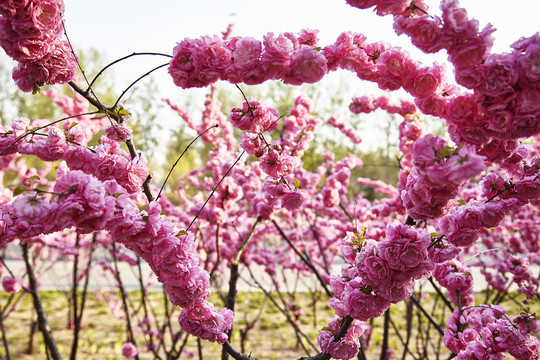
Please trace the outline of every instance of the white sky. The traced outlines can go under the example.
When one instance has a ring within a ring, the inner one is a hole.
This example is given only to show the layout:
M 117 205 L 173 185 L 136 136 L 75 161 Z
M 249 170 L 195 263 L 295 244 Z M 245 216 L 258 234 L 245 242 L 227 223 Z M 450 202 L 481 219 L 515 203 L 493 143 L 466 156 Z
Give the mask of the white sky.
M 90 1 L 66 0 L 65 20 L 67 32 L 76 50 L 94 48 L 105 54 L 108 61 L 136 52 L 151 51 L 171 54 L 176 43 L 187 37 L 193 38 L 222 33 L 230 22 L 235 24 L 233 35 L 254 37 L 260 40 L 267 31 L 276 33 L 288 31 L 295 33 L 304 28 L 318 29 L 321 46 L 333 43 L 341 31 L 351 31 L 365 34 L 369 42 L 383 40 L 393 45 L 408 49 L 415 58 L 429 65 L 434 61 L 444 62 L 446 58 L 444 51 L 436 55 L 425 55 L 412 48 L 406 35 L 399 37 L 393 33 L 391 16 L 379 17 L 370 10 L 360 10 L 347 5 L 345 0 L 274 0 L 270 1 L 250 0 L 94 0 Z M 529 36 L 540 30 L 538 18 L 540 11 L 540 0 L 461 0 L 461 5 L 467 9 L 470 17 L 478 19 L 482 27 L 490 21 L 496 29 L 494 50 L 498 52 L 508 51 L 508 45 L 523 36 Z M 120 86 L 125 86 L 153 67 L 169 60 L 162 58 L 151 57 L 130 60 L 115 66 L 114 71 Z M 164 68 L 154 75 L 163 93 L 160 97 L 179 98 L 187 93 L 174 87 Z M 439 0 L 427 0 L 431 14 L 440 15 Z M 359 89 L 371 89 L 374 85 L 351 79 Z M 7 57 L 0 51 L 0 57 Z
M 174 46 L 185 37 L 195 38 L 204 35 L 218 34 L 225 30 L 229 23 L 235 23 L 233 35 L 250 36 L 260 39 L 267 32 L 297 32 L 303 28 L 320 29 L 319 35 L 322 46 L 332 43 L 342 31 L 352 31 L 365 34 L 370 42 L 381 40 L 410 50 L 410 42 L 406 36 L 399 37 L 393 33 L 391 16 L 377 17 L 372 10 L 360 10 L 347 5 L 345 0 L 274 0 L 270 1 L 250 0 L 94 0 L 90 1 L 66 0 L 65 20 L 68 34 L 76 49 L 96 48 L 106 55 L 109 61 L 134 52 L 149 51 L 171 54 Z M 494 51 L 506 51 L 511 43 L 522 36 L 529 36 L 540 30 L 538 18 L 540 11 L 540 0 L 461 0 L 461 5 L 467 9 L 470 17 L 478 19 L 483 27 L 489 21 L 497 28 Z M 115 68 L 116 75 L 127 83 L 150 68 L 143 60 L 127 62 Z M 411 53 L 418 59 L 429 63 L 434 60 L 445 61 L 445 53 L 435 57 L 426 56 L 412 49 Z M 431 13 L 440 15 L 439 0 L 427 0 Z M 161 63 L 163 59 L 154 59 L 152 64 Z M 0 57 L 6 58 L 5 54 L 1 53 Z
M 74 43 L 79 46 L 100 48 L 113 55 L 120 55 L 133 51 L 153 50 L 171 53 L 176 42 L 186 37 L 198 37 L 202 35 L 221 33 L 231 21 L 236 24 L 234 34 L 259 38 L 267 32 L 297 31 L 303 28 L 315 28 L 321 30 L 320 35 L 323 44 L 333 42 L 340 32 L 347 30 L 365 33 L 370 41 L 383 40 L 392 41 L 396 39 L 391 27 L 391 17 L 378 17 L 370 10 L 362 10 L 350 7 L 344 0 L 274 0 L 270 1 L 250 0 L 159 0 L 151 2 L 147 0 L 95 0 L 88 2 L 77 0 L 66 0 L 66 20 L 68 31 Z M 491 22 L 499 30 L 496 35 L 499 41 L 507 45 L 520 36 L 532 34 L 540 29 L 538 18 L 540 11 L 540 0 L 461 0 L 461 5 L 467 9 L 470 16 L 480 20 L 481 24 Z M 439 1 L 429 0 L 430 13 L 439 14 Z
M 235 24 L 233 35 L 250 36 L 262 40 L 262 36 L 268 32 L 278 33 L 288 31 L 296 33 L 303 28 L 319 29 L 321 45 L 331 44 L 342 31 L 352 31 L 365 34 L 370 42 L 382 40 L 409 50 L 414 57 L 429 64 L 435 60 L 443 63 L 446 58 L 444 51 L 436 56 L 428 56 L 412 49 L 406 36 L 399 37 L 393 33 L 391 16 L 379 17 L 370 10 L 360 10 L 347 5 L 345 0 L 275 0 L 269 1 L 249 0 L 159 0 L 151 2 L 147 0 L 93 0 L 89 2 L 78 0 L 66 0 L 66 28 L 74 47 L 82 49 L 95 48 L 106 54 L 109 61 L 134 52 L 151 51 L 171 54 L 176 43 L 187 37 L 193 38 L 222 33 L 230 22 Z M 468 9 L 469 16 L 478 19 L 482 27 L 489 21 L 497 28 L 494 51 L 506 51 L 511 43 L 522 36 L 529 36 L 540 30 L 538 19 L 540 12 L 540 0 L 461 0 L 461 5 Z M 116 75 L 127 84 L 164 59 L 131 60 L 114 68 Z M 165 78 L 165 70 L 161 70 L 162 75 L 158 75 L 166 93 L 174 94 L 173 83 Z M 427 0 L 431 13 L 440 15 L 439 0 Z

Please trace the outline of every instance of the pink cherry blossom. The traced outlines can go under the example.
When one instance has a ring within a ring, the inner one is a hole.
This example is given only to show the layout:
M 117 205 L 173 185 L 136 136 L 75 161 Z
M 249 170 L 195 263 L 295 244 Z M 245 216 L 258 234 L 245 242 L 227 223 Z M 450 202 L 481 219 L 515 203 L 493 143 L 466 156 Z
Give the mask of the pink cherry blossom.
M 122 344 L 122 355 L 127 358 L 135 358 L 138 354 L 137 348 L 136 347 L 133 343 L 129 342 Z
M 18 277 L 13 277 L 7 276 L 2 279 L 2 286 L 6 292 L 11 293 L 15 293 L 19 292 L 22 288 L 22 278 Z

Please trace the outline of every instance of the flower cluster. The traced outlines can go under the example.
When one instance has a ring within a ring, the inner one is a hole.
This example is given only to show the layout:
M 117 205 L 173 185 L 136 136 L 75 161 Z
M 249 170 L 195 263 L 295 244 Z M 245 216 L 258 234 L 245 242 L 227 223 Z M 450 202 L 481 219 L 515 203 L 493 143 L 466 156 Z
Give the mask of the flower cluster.
M 13 78 L 18 87 L 23 91 L 30 92 L 45 84 L 62 84 L 71 80 L 75 74 L 77 63 L 68 43 L 62 40 L 64 4 L 62 0 L 41 0 L 9 1 L 0 1 L 0 45 L 10 57 L 19 62 L 18 66 L 13 71 Z
M 74 226 L 82 233 L 107 229 L 113 240 L 123 244 L 146 261 L 163 284 L 171 302 L 184 308 L 178 320 L 184 329 L 204 339 L 225 343 L 233 318 L 232 311 L 223 308 L 220 313 L 207 300 L 210 294 L 208 273 L 200 268 L 192 232 L 180 234 L 173 224 L 162 216 L 160 204 L 153 202 L 149 203 L 147 211 L 142 211 L 132 202 L 128 193 L 113 180 L 101 181 L 78 170 L 73 170 L 58 177 L 53 190 L 58 196 L 49 202 L 45 198 L 29 194 L 18 197 L 13 203 L 0 206 L 0 214 L 6 226 L 0 234 L 0 241 L 16 237 L 23 238 L 55 232 Z
M 489 172 L 480 183 L 482 190 L 483 201 L 471 200 L 462 206 L 457 207 L 440 219 L 439 224 L 440 230 L 450 242 L 457 246 L 465 247 L 474 243 L 482 229 L 496 227 L 501 223 L 506 213 L 516 210 L 529 202 L 534 201 L 540 197 L 540 181 L 538 175 L 540 168 L 535 165 L 523 165 L 527 170 L 521 173 L 522 178 L 512 181 L 506 176 Z M 533 164 L 537 161 L 533 160 Z
M 92 174 L 102 181 L 114 179 L 123 187 L 131 193 L 138 192 L 148 175 L 148 170 L 146 166 L 146 159 L 142 156 L 132 159 L 120 146 L 117 142 L 103 136 L 101 139 L 101 144 L 94 149 L 78 146 L 72 146 L 65 150 L 64 158 L 68 166 L 73 170 L 82 170 L 86 173 Z
M 452 259 L 441 263 L 436 264 L 433 276 L 440 284 L 448 290 L 448 295 L 451 301 L 457 306 L 469 306 L 474 304 L 473 287 L 473 279 L 470 269 L 456 259 Z
M 378 242 L 371 239 L 366 239 L 364 235 L 350 234 L 343 241 L 342 252 L 346 261 L 342 269 L 341 277 L 334 276 L 329 280 L 336 297 L 329 300 L 337 315 L 342 317 L 349 315 L 356 319 L 364 321 L 382 315 L 391 304 L 401 301 L 411 296 L 413 292 L 414 280 L 428 277 L 435 266 L 428 256 L 428 247 L 431 242 L 431 237 L 427 232 L 413 229 L 407 225 L 394 225 L 387 228 L 386 237 Z
M 241 130 L 257 134 L 267 131 L 272 131 L 277 125 L 277 121 L 279 117 L 277 110 L 256 100 L 252 100 L 248 102 L 244 100 L 242 108 L 232 108 L 230 115 L 230 119 L 234 127 Z
M 15 293 L 19 292 L 22 288 L 22 278 L 18 277 L 15 277 L 7 276 L 2 279 L 2 286 L 5 291 L 9 293 Z
M 456 309 L 447 322 L 444 337 L 445 346 L 457 355 L 456 359 L 505 359 L 505 352 L 520 360 L 537 359 L 540 355 L 540 340 L 531 335 L 540 331 L 540 323 L 532 314 L 523 314 L 518 316 L 511 321 L 502 307 L 495 305 L 489 307 L 482 305 L 463 309 Z
M 493 40 L 491 35 L 494 31 L 490 24 L 480 31 L 477 20 L 468 18 L 466 10 L 460 7 L 457 0 L 441 2 L 442 18 L 428 15 L 420 11 L 418 5 L 415 11 L 396 16 L 394 26 L 398 33 L 406 33 L 417 47 L 426 52 L 436 52 L 445 48 L 449 55 L 449 60 L 454 64 L 456 80 L 459 84 L 474 90 L 474 94 L 465 94 L 446 101 L 442 93 L 430 97 L 429 104 L 441 101 L 446 103 L 446 109 L 438 114 L 447 119 L 451 136 L 458 143 L 460 138 L 480 146 L 490 143 L 492 137 L 506 140 L 530 136 L 540 131 L 538 99 L 540 93 L 538 92 L 540 48 L 540 37 L 538 33 L 528 38 L 523 38 L 513 44 L 511 53 L 497 54 L 489 53 Z
M 418 220 L 427 218 L 434 219 L 443 216 L 451 206 L 450 201 L 456 196 L 462 182 L 480 173 L 485 167 L 483 157 L 477 155 L 466 145 L 462 146 L 455 150 L 450 148 L 445 140 L 428 134 L 416 141 L 413 147 L 413 168 L 407 179 L 406 189 L 402 191 L 401 196 L 408 213 L 413 219 Z
M 382 95 L 376 98 L 370 95 L 362 95 L 364 96 L 354 97 L 349 107 L 350 111 L 355 114 L 366 113 L 370 113 L 377 109 L 381 109 L 391 114 L 398 114 L 405 118 L 408 115 L 417 113 L 417 109 L 414 103 L 402 99 L 399 104 L 392 103 L 387 95 Z
M 360 136 L 353 127 L 341 121 L 334 116 L 330 118 L 329 118 L 327 122 L 334 127 L 338 129 L 346 136 L 350 138 L 353 142 L 353 143 L 357 144 L 361 143 L 362 140 Z
M 322 202 L 325 207 L 331 208 L 339 205 L 341 197 L 346 193 L 349 183 L 351 175 L 351 171 L 355 168 L 360 168 L 364 164 L 357 156 L 349 155 L 337 163 L 334 163 L 333 158 L 329 159 L 332 170 L 331 174 L 328 176 L 326 185 L 323 188 L 321 194 Z
M 269 79 L 281 79 L 286 83 L 296 85 L 304 83 L 313 83 L 319 81 L 328 71 L 325 57 L 316 48 L 316 32 L 308 30 L 303 30 L 298 37 L 290 33 L 276 35 L 272 33 L 268 33 L 262 42 L 249 37 L 233 37 L 227 40 L 223 40 L 216 36 L 208 36 L 198 39 L 185 39 L 176 46 L 173 51 L 174 58 L 170 61 L 169 72 L 176 85 L 185 88 L 206 86 L 218 80 L 227 80 L 234 83 L 243 82 L 250 85 L 257 84 Z
M 127 358 L 135 358 L 138 354 L 137 348 L 136 347 L 133 343 L 129 342 L 122 344 L 122 350 L 121 348 L 122 354 L 123 356 Z
M 354 357 L 358 354 L 360 344 L 359 339 L 369 327 L 364 322 L 356 320 L 351 324 L 346 333 L 340 340 L 336 341 L 334 339 L 340 329 L 343 319 L 334 316 L 329 324 L 319 332 L 317 339 L 320 349 L 329 354 L 335 359 L 350 359 Z

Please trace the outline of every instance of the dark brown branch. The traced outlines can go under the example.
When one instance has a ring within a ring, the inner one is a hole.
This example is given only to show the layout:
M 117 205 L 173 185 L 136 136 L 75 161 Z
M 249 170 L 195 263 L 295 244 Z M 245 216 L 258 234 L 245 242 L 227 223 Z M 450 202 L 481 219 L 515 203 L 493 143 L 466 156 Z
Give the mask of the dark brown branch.
M 410 298 L 411 300 L 415 305 L 436 329 L 442 337 L 443 335 L 444 337 L 444 331 L 440 326 L 433 318 L 422 306 L 415 297 L 413 294 Z
M 326 285 L 326 284 L 317 270 L 309 258 L 300 252 L 290 240 L 279 226 L 275 220 L 272 220 L 272 222 L 280 234 L 293 250 L 300 258 L 313 272 L 319 281 L 319 282 L 325 291 L 329 298 L 333 296 L 333 295 Z
M 190 228 L 199 216 L 202 211 L 219 186 L 222 182 L 228 175 L 233 168 L 238 163 L 245 152 L 246 151 L 242 151 L 242 152 L 233 164 L 227 171 L 213 189 L 203 205 L 199 210 L 198 212 L 192 221 L 187 228 L 186 231 L 190 229 Z
M 38 320 L 38 329 L 42 332 L 45 345 L 53 360 L 60 360 L 61 358 L 55 340 L 52 335 L 50 327 L 46 316 L 38 289 L 37 280 L 35 276 L 34 269 L 31 263 L 29 255 L 29 244 L 23 241 L 21 245 L 23 251 L 23 255 L 29 281 L 29 290 L 33 299 L 34 308 L 36 312 Z
M 135 53 L 135 52 L 131 54 L 118 59 L 110 63 L 100 70 L 90 83 L 86 91 L 86 93 L 88 93 L 96 81 L 103 73 L 106 70 L 110 67 L 124 60 L 134 56 L 145 55 L 151 55 L 168 57 L 172 58 L 172 56 L 167 54 L 157 53 L 151 52 L 147 52 Z
M 114 263 L 115 271 L 115 277 L 117 281 L 119 290 L 121 296 L 123 309 L 126 317 L 126 325 L 128 333 L 128 341 L 133 343 L 133 345 L 137 345 L 132 327 L 131 322 L 127 300 L 127 295 L 125 291 L 125 288 L 121 279 L 119 268 L 118 266 L 117 251 L 116 243 L 112 242 L 112 251 Z M 138 353 L 135 357 L 135 359 L 139 360 L 139 356 Z
M 239 269 L 239 262 L 242 254 L 246 248 L 255 233 L 255 230 L 258 224 L 261 222 L 262 218 L 260 215 L 256 220 L 251 229 L 249 234 L 242 242 L 237 250 L 233 259 L 231 262 L 230 272 L 229 289 L 227 294 L 225 307 L 226 307 L 232 311 L 234 311 L 237 291 L 237 282 L 239 275 L 238 273 Z M 222 360 L 228 359 L 228 353 L 224 347 L 222 350 Z M 228 338 L 230 339 L 232 335 L 233 330 L 232 326 L 228 333 Z
M 156 200 L 159 200 L 161 194 L 167 182 L 175 167 L 187 151 L 192 144 L 203 135 L 211 129 L 219 127 L 219 123 L 210 127 L 204 131 L 192 140 L 186 147 L 182 153 L 175 162 L 172 166 L 156 198 Z

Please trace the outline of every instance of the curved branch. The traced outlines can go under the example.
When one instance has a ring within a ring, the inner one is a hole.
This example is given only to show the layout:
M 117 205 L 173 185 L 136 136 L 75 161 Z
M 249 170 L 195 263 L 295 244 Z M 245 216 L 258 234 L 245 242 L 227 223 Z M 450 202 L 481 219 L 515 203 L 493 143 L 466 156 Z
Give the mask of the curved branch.
M 216 186 L 215 186 L 203 205 L 199 210 L 198 212 L 192 221 L 186 229 L 186 231 L 190 229 L 190 228 L 199 216 L 202 211 L 219 186 L 225 178 L 239 161 L 245 152 L 246 151 L 242 151 L 242 152 L 233 164 L 227 171 L 220 180 Z
M 106 70 L 110 67 L 124 60 L 134 56 L 145 55 L 151 55 L 168 57 L 173 58 L 173 56 L 167 54 L 150 52 L 145 52 L 137 53 L 135 52 L 131 54 L 118 59 L 110 63 L 100 70 L 97 75 L 93 78 L 88 87 L 86 91 L 88 93 L 91 88 L 96 81 L 104 72 Z
M 210 127 L 204 131 L 191 141 L 187 146 L 179 157 L 175 162 L 171 168 L 156 198 L 156 201 L 159 200 L 161 194 L 167 182 L 175 167 L 183 156 L 194 142 L 211 129 L 219 127 L 219 123 Z
M 152 69 L 143 75 L 141 76 L 129 85 L 122 93 L 116 101 L 112 108 L 114 108 L 117 106 L 121 99 L 129 89 L 133 86 L 139 81 L 153 72 L 159 69 L 168 65 L 169 65 L 169 63 L 165 63 L 165 64 L 160 65 Z

